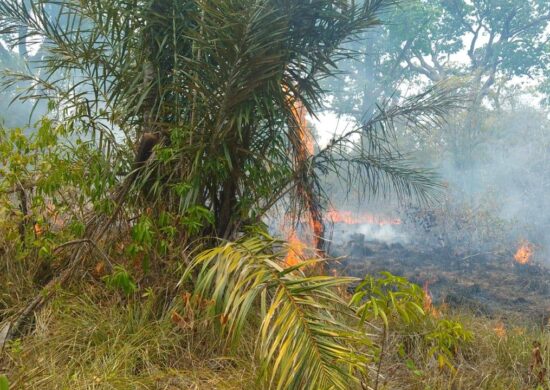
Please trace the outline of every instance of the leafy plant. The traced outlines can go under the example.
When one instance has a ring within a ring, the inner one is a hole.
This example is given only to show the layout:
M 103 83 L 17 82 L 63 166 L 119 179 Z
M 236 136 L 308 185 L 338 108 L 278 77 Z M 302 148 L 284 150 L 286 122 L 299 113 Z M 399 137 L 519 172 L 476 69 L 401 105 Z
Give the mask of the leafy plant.
M 10 387 L 9 382 L 6 376 L 4 375 L 0 375 L 0 390 L 9 390 Z
M 367 276 L 357 287 L 354 294 L 351 299 L 350 304 L 352 307 L 356 307 L 356 312 L 360 317 L 362 322 L 375 319 L 381 318 L 386 328 L 389 328 L 391 322 L 401 322 L 406 324 L 417 323 L 426 315 L 423 309 L 424 295 L 423 291 L 418 285 L 411 283 L 405 278 L 394 275 L 388 272 L 382 272 L 382 277 Z
M 109 288 L 122 290 L 126 295 L 131 295 L 137 290 L 137 286 L 133 280 L 131 276 L 121 265 L 116 266 L 111 274 L 104 277 L 106 284 Z
M 471 341 L 472 339 L 472 333 L 463 326 L 460 322 L 446 319 L 439 319 L 434 322 L 433 328 L 424 337 L 429 347 L 428 352 L 428 357 L 435 357 L 437 360 L 440 368 L 448 367 L 450 369 L 455 371 L 452 361 L 453 358 L 459 350 L 459 347 Z
M 472 334 L 459 322 L 444 318 L 440 318 L 431 313 L 424 310 L 425 294 L 422 288 L 402 277 L 396 276 L 388 272 L 382 272 L 379 278 L 368 276 L 357 286 L 355 294 L 351 298 L 350 305 L 354 307 L 362 323 L 379 319 L 383 321 L 384 328 L 382 344 L 383 349 L 389 331 L 393 328 L 398 329 L 404 333 L 406 338 L 410 340 L 419 339 L 427 358 L 436 358 L 440 368 L 447 367 L 454 371 L 452 360 L 461 346 L 472 340 Z M 408 364 L 416 372 L 417 370 L 412 359 Z M 404 351 L 402 357 L 406 356 Z

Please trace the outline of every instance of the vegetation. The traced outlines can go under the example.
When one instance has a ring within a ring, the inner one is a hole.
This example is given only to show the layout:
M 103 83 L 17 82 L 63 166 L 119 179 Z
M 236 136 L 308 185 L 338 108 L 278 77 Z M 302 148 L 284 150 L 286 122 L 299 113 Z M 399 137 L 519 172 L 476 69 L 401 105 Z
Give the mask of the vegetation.
M 14 101 L 47 105 L 47 114 L 30 128 L 3 128 L 0 137 L 0 347 L 5 351 L 0 360 L 7 376 L 0 377 L 0 388 L 251 388 L 305 389 L 393 388 L 407 382 L 414 386 L 506 386 L 511 383 L 544 385 L 546 359 L 526 356 L 525 335 L 503 336 L 473 331 L 452 315 L 432 307 L 425 290 L 389 273 L 360 279 L 325 275 L 324 212 L 330 203 L 323 180 L 333 174 L 341 183 L 357 185 L 362 196 L 390 194 L 427 203 L 438 199 L 441 187 L 432 171 L 415 167 L 396 147 L 397 132 L 441 128 L 449 111 L 464 106 L 463 84 L 447 79 L 407 98 L 381 101 L 369 117 L 322 147 L 309 148 L 302 116 L 316 116 L 326 96 L 322 81 L 336 74 L 339 61 L 355 56 L 348 44 L 380 23 L 378 15 L 393 5 L 392 1 L 303 0 L 69 1 L 3 1 L 0 5 L 0 34 L 25 59 L 31 42 L 42 42 L 35 57 L 40 67 L 11 67 L 3 82 Z M 271 237 L 264 220 L 274 210 L 285 214 L 293 226 L 309 220 L 317 237 L 314 254 L 293 265 L 285 261 L 290 244 Z M 498 347 L 504 338 L 519 356 L 507 359 Z M 469 364 L 483 365 L 494 364 L 482 380 Z M 488 351 L 482 358 L 474 355 L 481 345 Z M 2 61 L 15 55 L 1 51 Z M 514 377 L 510 366 L 523 373 Z M 534 331 L 529 337 L 544 337 Z

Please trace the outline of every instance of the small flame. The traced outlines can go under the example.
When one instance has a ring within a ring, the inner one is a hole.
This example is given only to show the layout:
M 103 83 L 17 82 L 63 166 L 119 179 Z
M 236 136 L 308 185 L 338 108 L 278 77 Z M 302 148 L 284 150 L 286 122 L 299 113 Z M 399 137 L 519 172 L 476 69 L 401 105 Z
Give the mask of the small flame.
M 534 252 L 533 245 L 527 241 L 522 241 L 514 256 L 515 261 L 520 264 L 525 264 L 529 263 Z
M 507 333 L 506 328 L 503 322 L 498 322 L 494 328 L 492 329 L 499 338 L 503 338 L 505 337 Z
M 334 223 L 342 223 L 351 225 L 358 224 L 390 225 L 397 225 L 401 224 L 401 219 L 391 219 L 379 217 L 366 213 L 353 213 L 349 211 L 337 210 L 332 208 L 328 210 L 327 217 Z
M 431 294 L 429 290 L 429 283 L 430 282 L 426 281 L 423 286 L 424 296 L 424 301 L 423 308 L 425 313 L 430 314 L 435 317 L 437 318 L 439 315 L 439 311 L 434 307 L 433 303 L 433 299 Z
M 304 250 L 306 246 L 297 236 L 295 231 L 292 231 L 290 235 L 287 240 L 288 240 L 288 244 L 289 248 L 288 253 L 285 259 L 285 264 L 288 266 L 293 266 L 301 262 L 304 257 Z

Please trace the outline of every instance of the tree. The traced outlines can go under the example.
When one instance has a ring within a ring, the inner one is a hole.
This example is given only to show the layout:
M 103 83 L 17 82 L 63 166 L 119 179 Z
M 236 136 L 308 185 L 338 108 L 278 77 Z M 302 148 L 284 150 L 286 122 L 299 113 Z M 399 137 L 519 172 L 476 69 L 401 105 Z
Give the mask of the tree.
M 215 236 L 232 237 L 245 220 L 257 221 L 283 194 L 294 193 L 293 199 L 311 211 L 311 203 L 320 204 L 321 191 L 317 174 L 338 168 L 339 173 L 353 168 L 367 173 L 370 190 L 392 184 L 403 194 L 416 193 L 426 198 L 431 187 L 424 178 L 425 171 L 412 169 L 395 153 L 389 153 L 387 132 L 396 117 L 422 115 L 427 119 L 440 117 L 440 109 L 451 102 L 445 93 L 424 94 L 421 100 L 412 100 L 360 126 L 330 146 L 331 153 L 323 151 L 308 162 L 300 158 L 302 141 L 293 111 L 298 100 L 312 115 L 320 104 L 323 91 L 319 81 L 333 74 L 335 62 L 347 53 L 340 48 L 355 35 L 377 23 L 374 14 L 387 4 L 377 0 L 360 5 L 339 1 L 317 0 L 313 3 L 271 1 L 251 4 L 240 2 L 152 2 L 149 7 L 138 1 L 119 6 L 111 1 L 77 4 L 69 2 L 59 9 L 59 18 L 43 11 L 47 1 L 27 3 L 7 2 L 0 7 L 5 31 L 23 26 L 28 29 L 28 35 L 45 37 L 47 54 L 44 59 L 47 70 L 43 76 L 21 74 L 11 80 L 32 82 L 24 97 L 47 98 L 63 111 L 59 119 L 75 124 L 76 131 L 99 134 L 101 147 L 124 154 L 117 132 L 121 132 L 130 144 L 136 144 L 144 132 L 157 132 L 162 136 L 161 149 L 142 177 L 150 188 L 147 204 L 182 214 L 199 207 L 213 214 Z M 371 144 L 367 156 L 364 151 L 353 159 L 341 158 L 347 152 L 343 144 L 354 144 L 350 140 L 355 133 L 362 133 Z M 62 71 L 69 77 L 52 80 L 52 75 Z
M 500 108 L 503 99 L 517 80 L 536 79 L 548 73 L 549 55 L 548 48 L 550 16 L 550 4 L 545 1 L 491 1 L 442 0 L 438 1 L 414 1 L 395 7 L 384 15 L 385 25 L 377 30 L 365 33 L 363 42 L 355 41 L 352 48 L 359 53 L 354 61 L 348 64 L 350 71 L 346 73 L 345 90 L 336 89 L 332 107 L 338 111 L 340 107 L 360 120 L 366 109 L 374 110 L 377 99 L 372 95 L 395 99 L 411 85 L 429 85 L 450 78 L 462 78 L 471 96 L 462 125 L 448 127 L 447 141 L 455 157 L 457 166 L 466 167 L 482 137 L 480 117 L 484 109 L 491 107 Z

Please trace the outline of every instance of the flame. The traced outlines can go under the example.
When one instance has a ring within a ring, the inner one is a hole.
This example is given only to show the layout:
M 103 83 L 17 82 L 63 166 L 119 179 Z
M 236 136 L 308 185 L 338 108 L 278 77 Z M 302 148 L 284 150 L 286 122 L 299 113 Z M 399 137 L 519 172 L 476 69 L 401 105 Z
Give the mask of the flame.
M 505 337 L 507 333 L 506 328 L 503 322 L 498 322 L 494 328 L 492 329 L 499 338 L 503 338 Z
M 299 167 L 304 167 L 307 163 L 309 158 L 314 152 L 314 147 L 313 138 L 307 124 L 307 120 L 306 116 L 307 112 L 306 108 L 302 102 L 298 99 L 288 96 L 288 100 L 295 124 L 297 125 L 296 131 L 299 141 L 294 147 L 296 154 L 295 164 Z M 310 192 L 307 188 L 300 189 L 304 196 L 306 206 L 309 213 L 308 220 L 309 226 L 312 233 L 311 242 L 311 247 L 315 248 L 320 252 L 320 242 L 324 234 L 324 227 L 322 221 L 322 216 L 318 205 Z M 308 247 L 298 238 L 294 229 L 291 229 L 288 238 L 290 249 L 285 262 L 289 265 L 293 265 L 298 263 L 303 256 L 304 248 Z M 283 86 L 284 91 L 288 91 L 287 87 Z
M 429 290 L 429 282 L 427 281 L 423 284 L 424 300 L 423 308 L 425 313 L 433 316 L 437 318 L 439 315 L 439 311 L 434 307 L 433 303 L 433 299 L 431 294 Z
M 306 248 L 306 244 L 301 241 L 297 236 L 295 231 L 292 231 L 290 235 L 287 240 L 289 248 L 288 253 L 285 259 L 285 264 L 288 266 L 293 266 L 301 262 L 304 257 L 304 249 Z
M 307 155 L 305 157 L 313 155 L 314 151 L 314 145 L 313 138 L 308 126 L 306 117 L 307 111 L 303 103 L 299 100 L 294 100 L 292 104 L 291 110 L 298 126 L 297 132 L 304 147 Z
M 515 261 L 520 264 L 525 264 L 529 263 L 534 252 L 534 249 L 532 244 L 527 241 L 523 240 L 520 244 L 514 256 Z
M 353 213 L 349 211 L 340 211 L 332 208 L 327 211 L 327 217 L 334 223 L 343 223 L 351 225 L 358 224 L 364 224 L 387 225 L 397 225 L 401 224 L 401 219 L 391 219 L 379 217 L 368 213 Z

